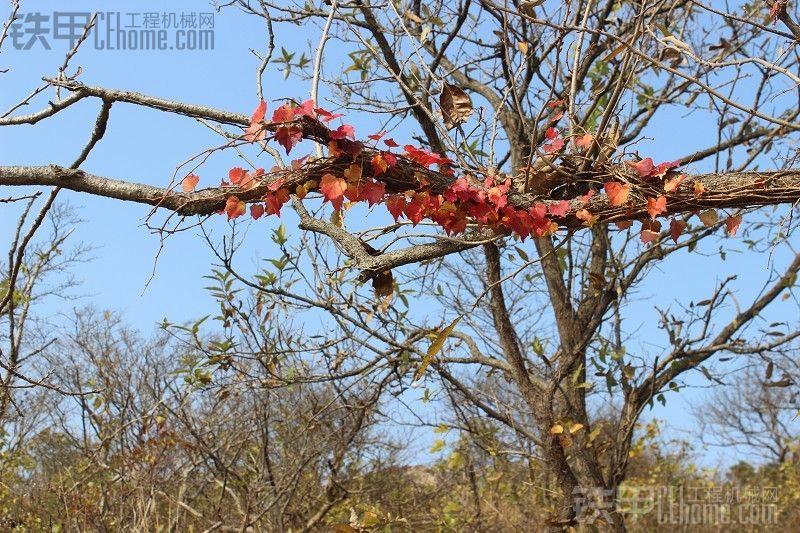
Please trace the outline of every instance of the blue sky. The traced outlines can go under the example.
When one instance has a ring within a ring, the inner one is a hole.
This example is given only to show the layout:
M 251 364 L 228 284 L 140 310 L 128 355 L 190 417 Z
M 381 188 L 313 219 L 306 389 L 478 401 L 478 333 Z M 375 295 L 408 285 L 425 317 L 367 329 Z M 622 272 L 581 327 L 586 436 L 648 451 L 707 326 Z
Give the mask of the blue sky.
M 75 292 L 85 297 L 77 301 L 52 301 L 46 312 L 55 314 L 84 303 L 120 311 L 128 322 L 146 332 L 167 316 L 172 322 L 188 321 L 214 311 L 213 302 L 202 289 L 213 256 L 195 229 L 168 237 L 162 249 L 159 237 L 142 226 L 149 210 L 144 206 L 65 192 L 62 199 L 74 205 L 83 220 L 73 239 L 94 246 L 93 260 L 82 266 L 77 274 L 84 284 Z M 248 49 L 266 49 L 263 21 L 230 8 L 214 14 L 214 50 L 99 51 L 89 42 L 72 61 L 71 66 L 84 68 L 80 80 L 87 84 L 123 89 L 250 114 L 257 104 L 255 74 L 259 61 Z M 83 167 L 87 171 L 105 176 L 163 186 L 169 183 L 179 163 L 220 142 L 218 135 L 190 119 L 126 105 L 114 105 L 108 132 Z M 704 249 L 712 253 L 720 245 L 729 250 L 728 259 L 681 252 L 658 267 L 641 290 L 630 311 L 643 317 L 641 327 L 629 326 L 638 332 L 628 351 L 649 350 L 666 342 L 655 324 L 652 305 L 703 300 L 713 291 L 713 283 L 735 273 L 739 278 L 739 302 L 746 303 L 755 295 L 774 260 L 779 267 L 788 257 L 784 248 L 776 248 L 773 258 L 763 254 L 730 251 L 745 248 L 740 240 L 726 239 Z M 34 127 L 0 128 L 0 161 L 4 164 L 71 164 L 88 138 L 100 103 L 91 98 Z M 0 68 L 12 69 L 0 77 L 3 110 L 30 92 L 43 75 L 55 75 L 68 49 L 67 42 L 50 39 L 51 51 L 38 44 L 28 50 L 16 50 L 7 43 L 0 54 Z M 671 160 L 698 147 L 715 127 L 701 117 L 672 114 L 652 126 L 661 133 L 657 143 L 643 143 L 642 149 L 658 160 Z M 89 2 L 30 2 L 21 9 L 51 15 L 56 10 L 89 11 L 112 8 L 123 13 L 185 13 L 214 12 L 205 2 L 182 0 L 167 3 L 151 1 Z M 265 97 L 273 110 L 277 99 L 291 97 L 302 100 L 308 97 L 310 86 L 295 79 L 284 80 L 277 64 L 268 69 L 264 79 Z M 687 401 L 700 401 L 705 392 L 691 392 L 680 399 L 668 394 L 668 407 L 655 409 L 652 415 L 667 419 L 675 429 L 693 428 Z M 273 219 L 252 224 L 243 255 L 266 257 L 275 250 L 268 234 L 279 222 Z M 201 186 L 217 184 L 230 167 L 240 165 L 231 151 L 214 157 L 200 169 Z M 296 50 L 315 49 L 318 32 L 301 27 L 283 28 L 277 43 L 291 43 Z M 370 117 L 353 112 L 348 117 L 360 136 L 375 132 Z M 349 63 L 332 43 L 325 66 L 333 74 Z M 3 245 L 15 216 L 15 208 L 3 206 L 0 212 Z M 797 314 L 792 299 L 771 309 L 768 320 Z M 222 216 L 207 221 L 207 228 L 220 235 L 230 228 Z M 39 97 L 26 112 L 41 109 L 47 102 Z M 291 230 L 294 219 L 287 208 L 283 221 Z M 730 461 L 720 452 L 708 460 Z M 690 170 L 708 170 L 707 162 Z M 438 311 L 432 322 L 440 322 Z

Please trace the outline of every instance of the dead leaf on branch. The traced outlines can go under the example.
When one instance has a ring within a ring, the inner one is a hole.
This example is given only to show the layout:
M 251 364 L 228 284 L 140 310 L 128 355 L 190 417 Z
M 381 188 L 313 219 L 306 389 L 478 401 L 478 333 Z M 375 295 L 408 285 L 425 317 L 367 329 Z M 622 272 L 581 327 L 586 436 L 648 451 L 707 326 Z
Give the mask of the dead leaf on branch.
M 414 377 L 414 381 L 418 381 L 424 374 L 427 368 L 442 348 L 446 340 L 452 333 L 455 327 L 462 317 L 460 316 L 455 319 L 446 327 L 440 331 L 438 333 L 432 342 L 423 358 L 417 371 Z
M 372 278 L 372 284 L 376 298 L 385 298 L 393 296 L 394 286 L 392 270 L 388 269 L 379 273 Z
M 474 113 L 474 108 L 471 99 L 464 90 L 456 86 L 446 83 L 445 82 L 440 97 L 440 105 L 445 125 L 445 127 L 449 130 L 466 121 Z

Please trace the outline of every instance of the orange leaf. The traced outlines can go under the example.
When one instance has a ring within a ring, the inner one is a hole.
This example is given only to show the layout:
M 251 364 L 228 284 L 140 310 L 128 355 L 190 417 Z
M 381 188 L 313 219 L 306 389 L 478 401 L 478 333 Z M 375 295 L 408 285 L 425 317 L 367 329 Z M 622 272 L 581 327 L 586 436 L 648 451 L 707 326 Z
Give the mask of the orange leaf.
M 360 164 L 352 163 L 344 172 L 344 176 L 348 181 L 353 182 L 358 182 L 361 178 L 362 174 L 362 170 Z
M 193 174 L 188 174 L 182 181 L 182 190 L 185 192 L 194 192 L 195 188 L 199 181 L 199 177 Z
M 605 191 L 609 198 L 610 205 L 615 206 L 620 206 L 626 203 L 628 199 L 630 191 L 630 185 L 617 182 L 609 181 L 604 184 Z
M 728 235 L 732 237 L 736 236 L 737 230 L 741 223 L 742 219 L 742 215 L 739 215 L 728 218 L 726 221 L 726 228 Z
M 577 218 L 584 221 L 584 225 L 590 227 L 594 225 L 597 221 L 597 216 L 592 214 L 586 209 L 580 209 L 574 214 Z
M 685 174 L 681 174 L 676 177 L 667 180 L 664 185 L 664 191 L 668 193 L 676 190 L 685 179 L 687 177 Z
M 235 185 L 239 185 L 247 174 L 246 170 L 240 167 L 235 167 L 229 170 L 229 178 L 231 182 Z
M 576 147 L 579 149 L 586 149 L 590 147 L 594 139 L 594 137 L 591 133 L 587 133 L 582 136 L 576 138 L 574 142 Z
M 224 211 L 227 214 L 228 220 L 234 219 L 244 214 L 245 212 L 245 204 L 237 196 L 231 196 L 227 198 L 225 206 Z
M 699 214 L 700 219 L 706 227 L 710 227 L 716 224 L 718 220 L 718 216 L 717 212 L 713 209 L 709 209 Z
M 389 166 L 387 162 L 380 153 L 372 157 L 371 163 L 373 170 L 373 176 L 377 176 L 381 174 L 387 170 Z
M 342 206 L 344 193 L 347 188 L 347 182 L 343 179 L 330 174 L 325 174 L 322 178 L 319 188 L 325 199 L 331 202 L 335 210 L 340 210 Z
M 702 195 L 705 191 L 705 187 L 704 186 L 701 182 L 697 181 L 693 184 L 694 195 L 698 196 Z
M 655 219 L 657 215 L 658 215 L 666 211 L 666 199 L 664 196 L 660 196 L 657 198 L 647 198 L 647 210 L 651 217 L 651 219 Z
M 317 186 L 317 182 L 314 180 L 309 180 L 304 183 L 297 186 L 295 192 L 295 193 L 299 199 L 303 200 L 310 190 L 312 190 Z

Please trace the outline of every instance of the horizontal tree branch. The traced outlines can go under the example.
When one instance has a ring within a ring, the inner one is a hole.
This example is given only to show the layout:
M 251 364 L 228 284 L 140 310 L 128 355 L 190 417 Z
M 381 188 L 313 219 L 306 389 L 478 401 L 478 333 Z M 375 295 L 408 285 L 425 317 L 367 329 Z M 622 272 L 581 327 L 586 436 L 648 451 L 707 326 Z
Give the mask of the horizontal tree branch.
M 98 196 L 140 203 L 173 211 L 181 215 L 209 215 L 224 209 L 226 198 L 234 194 L 244 202 L 258 202 L 272 186 L 286 187 L 292 192 L 296 186 L 312 180 L 319 182 L 324 174 L 330 173 L 340 176 L 351 163 L 349 157 L 318 160 L 296 169 L 277 170 L 264 175 L 260 184 L 248 190 L 232 187 L 215 187 L 189 193 L 140 183 L 99 176 L 83 171 L 55 165 L 41 166 L 0 166 L 0 186 L 54 186 Z M 800 198 L 800 168 L 766 173 L 761 171 L 689 175 L 677 191 L 665 193 L 654 183 L 634 184 L 628 205 L 614 207 L 609 204 L 607 195 L 598 194 L 585 203 L 578 199 L 571 200 L 569 214 L 554 220 L 562 227 L 575 229 L 584 225 L 584 221 L 576 216 L 577 210 L 586 209 L 600 222 L 614 222 L 649 218 L 646 196 L 664 195 L 667 199 L 665 216 L 713 208 L 725 209 L 748 208 L 798 202 Z M 440 193 L 453 181 L 452 177 L 419 166 L 399 157 L 397 165 L 379 177 L 389 192 L 399 193 L 420 188 L 420 180 L 429 182 L 432 193 Z M 557 201 L 531 194 L 509 193 L 508 203 L 517 208 L 526 209 L 539 202 L 550 205 Z M 696 195 L 692 183 L 702 183 L 705 192 Z M 367 159 L 371 153 L 366 151 L 359 159 Z

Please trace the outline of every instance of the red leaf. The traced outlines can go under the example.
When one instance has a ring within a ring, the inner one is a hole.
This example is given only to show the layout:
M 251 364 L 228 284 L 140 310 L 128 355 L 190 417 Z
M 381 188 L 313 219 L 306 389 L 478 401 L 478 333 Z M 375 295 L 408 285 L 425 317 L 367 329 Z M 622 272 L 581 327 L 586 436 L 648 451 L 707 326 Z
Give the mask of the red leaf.
M 296 170 L 300 169 L 308 158 L 309 156 L 307 155 L 303 157 L 298 159 L 292 160 L 290 164 L 292 169 Z
M 282 187 L 285 181 L 285 177 L 281 177 L 271 182 L 268 186 L 268 190 L 273 192 L 276 191 Z
M 358 201 L 362 192 L 362 188 L 360 184 L 356 184 L 348 182 L 347 187 L 344 192 L 344 196 L 351 202 L 355 202 Z
M 557 100 L 552 100 L 546 103 L 545 106 L 549 108 L 556 108 L 565 106 L 565 102 L 562 98 Z
M 487 200 L 498 209 L 502 209 L 507 203 L 507 194 L 508 186 L 495 186 L 490 188 L 486 192 L 487 196 Z
M 550 214 L 557 217 L 564 217 L 569 211 L 570 205 L 568 200 L 562 200 L 556 203 L 548 205 L 547 209 Z
M 354 129 L 351 125 L 343 124 L 336 129 L 330 132 L 330 137 L 333 139 L 343 139 L 347 137 L 353 140 L 355 139 L 355 133 Z
M 651 219 L 655 219 L 658 215 L 666 211 L 666 206 L 667 202 L 665 196 L 660 196 L 657 198 L 647 198 L 647 210 L 651 217 Z
M 263 122 L 265 115 L 267 106 L 265 101 L 261 100 L 251 118 L 250 124 L 246 130 L 244 136 L 244 140 L 251 142 L 263 140 L 265 138 L 266 132 Z
M 542 149 L 544 153 L 549 154 L 559 151 L 564 147 L 565 143 L 563 138 L 559 137 L 549 143 L 543 145 Z
M 545 132 L 547 139 L 552 140 L 558 137 L 559 133 L 557 129 L 553 127 L 549 127 Z
M 726 228 L 728 235 L 732 237 L 736 236 L 737 230 L 741 223 L 742 219 L 742 215 L 739 215 L 728 218 L 726 221 Z
M 461 233 L 466 229 L 466 217 L 462 210 L 451 202 L 446 201 L 440 203 L 438 208 L 430 213 L 429 217 L 443 228 L 448 234 Z
M 299 106 L 294 108 L 294 114 L 297 116 L 306 116 L 312 119 L 315 119 L 314 101 L 310 99 L 304 102 Z
M 395 155 L 390 152 L 384 152 L 383 151 L 382 156 L 385 162 L 388 164 L 389 168 L 391 168 L 395 166 L 397 162 L 397 158 Z
M 640 177 L 645 177 L 649 176 L 652 171 L 654 167 L 652 158 L 648 157 L 635 163 L 628 161 L 627 160 L 626 164 L 635 170 Z
M 375 141 L 379 141 L 387 132 L 383 131 L 378 133 L 368 135 L 367 137 Z
M 405 145 L 404 148 L 408 158 L 423 166 L 428 167 L 433 164 L 445 164 L 453 162 L 447 158 L 433 152 L 418 148 L 411 145 Z
M 421 221 L 424 216 L 425 194 L 421 193 L 414 196 L 405 206 L 404 212 L 413 225 L 415 226 Z
M 287 154 L 288 155 L 290 151 L 302 138 L 302 132 L 299 128 L 292 126 L 288 127 L 282 127 L 277 129 L 274 135 L 274 140 L 284 147 Z
M 321 121 L 326 123 L 343 116 L 342 114 L 335 114 L 328 111 L 322 108 L 315 108 L 314 110 L 319 116 Z
M 340 210 L 342 206 L 344 193 L 347 188 L 347 182 L 343 179 L 330 174 L 325 174 L 322 178 L 319 189 L 326 200 L 331 202 L 335 210 Z
M 579 202 L 584 205 L 589 202 L 590 199 L 594 196 L 595 192 L 592 188 L 587 193 L 583 195 L 578 197 Z
M 615 222 L 616 227 L 620 230 L 624 230 L 629 228 L 633 225 L 633 221 L 631 220 L 621 220 L 623 221 L 619 221 Z
M 772 0 L 772 3 L 770 7 L 769 16 L 772 21 L 776 22 L 779 15 L 785 8 L 786 4 L 786 0 Z
M 292 121 L 294 118 L 294 110 L 292 106 L 287 103 L 277 108 L 273 114 L 272 122 L 276 123 L 280 123 Z
M 393 195 L 386 199 L 385 204 L 387 208 L 393 217 L 396 222 L 404 211 L 406 206 L 406 199 L 404 195 Z
M 188 174 L 182 181 L 182 190 L 185 192 L 194 192 L 195 188 L 199 181 L 199 177 L 193 174 Z
M 368 200 L 367 201 L 370 207 L 371 207 L 382 200 L 385 193 L 385 187 L 383 183 L 372 181 L 365 182 L 361 191 L 360 199 Z
M 258 220 L 262 216 L 263 216 L 265 212 L 265 208 L 263 204 L 258 203 L 250 205 L 250 211 L 251 215 L 254 220 Z
M 242 190 L 248 190 L 257 185 L 255 178 L 256 176 L 250 174 L 241 167 L 234 167 L 229 172 L 229 178 L 232 184 L 239 186 Z M 262 171 L 259 175 L 263 175 L 263 169 L 259 169 Z
M 672 219 L 670 223 L 670 235 L 674 242 L 677 243 L 679 237 L 685 229 L 687 225 L 683 220 Z
M 604 184 L 604 189 L 609 199 L 610 206 L 620 206 L 625 204 L 628 199 L 630 191 L 630 185 L 617 182 L 609 181 Z
M 663 162 L 658 165 L 651 171 L 649 175 L 653 177 L 661 177 L 665 176 L 667 172 L 671 169 L 676 167 L 680 165 L 680 161 L 676 161 L 669 162 Z
M 228 220 L 234 219 L 244 214 L 245 212 L 245 204 L 238 197 L 234 196 L 227 197 L 226 203 L 223 211 L 227 214 Z
M 331 157 L 338 157 L 346 154 L 351 156 L 354 158 L 358 156 L 363 149 L 363 144 L 359 142 L 347 139 L 329 140 L 329 151 Z
M 263 198 L 265 200 L 267 208 L 266 214 L 269 215 L 275 214 L 280 217 L 281 206 L 289 200 L 289 191 L 285 188 L 281 188 L 276 191 L 265 194 Z
M 262 99 L 254 112 L 251 117 L 251 123 L 255 122 L 259 122 L 264 120 L 267 107 L 266 102 Z

